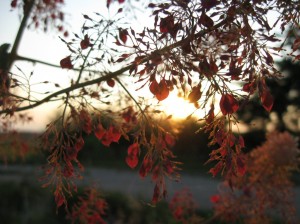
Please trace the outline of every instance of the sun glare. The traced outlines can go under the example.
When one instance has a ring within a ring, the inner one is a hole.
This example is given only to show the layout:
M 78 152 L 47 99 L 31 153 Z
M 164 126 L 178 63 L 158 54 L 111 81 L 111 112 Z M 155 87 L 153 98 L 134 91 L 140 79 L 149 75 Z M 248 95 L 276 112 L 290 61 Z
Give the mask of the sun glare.
M 167 99 L 164 99 L 166 100 L 160 102 L 160 103 L 162 107 L 161 109 L 167 114 L 165 115 L 171 115 L 175 119 L 184 119 L 190 115 L 192 114 L 197 117 L 199 118 L 204 116 L 205 112 L 204 111 L 200 109 L 196 109 L 196 107 L 191 103 L 187 100 L 182 97 L 179 97 L 174 91 L 172 92 L 171 92 Z

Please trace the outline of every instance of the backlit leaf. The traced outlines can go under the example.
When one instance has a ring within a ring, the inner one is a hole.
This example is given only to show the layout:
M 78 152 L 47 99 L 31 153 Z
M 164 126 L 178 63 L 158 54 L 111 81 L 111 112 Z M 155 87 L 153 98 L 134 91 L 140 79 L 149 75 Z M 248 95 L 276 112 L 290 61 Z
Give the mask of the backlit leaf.
M 220 108 L 223 114 L 224 115 L 231 114 L 237 111 L 239 107 L 238 102 L 234 97 L 233 95 L 229 94 L 223 94 L 220 101 Z

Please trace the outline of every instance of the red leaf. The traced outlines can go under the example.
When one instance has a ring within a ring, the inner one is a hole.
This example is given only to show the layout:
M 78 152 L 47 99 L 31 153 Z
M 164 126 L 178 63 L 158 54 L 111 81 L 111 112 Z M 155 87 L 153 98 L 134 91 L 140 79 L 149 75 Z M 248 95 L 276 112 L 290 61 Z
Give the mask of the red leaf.
M 234 134 L 230 133 L 227 135 L 227 143 L 231 148 L 235 143 L 236 138 L 235 138 Z
M 128 155 L 130 155 L 137 156 L 139 152 L 139 147 L 138 143 L 135 143 L 131 144 L 128 148 Z
M 238 102 L 234 97 L 233 95 L 229 94 L 223 94 L 220 101 L 220 108 L 223 114 L 224 115 L 231 114 L 237 111 L 239 107 Z
M 172 174 L 174 171 L 174 169 L 170 161 L 165 161 L 164 166 L 165 171 L 169 174 Z
M 101 139 L 102 144 L 108 147 L 109 147 L 112 142 L 118 142 L 121 136 L 120 132 L 113 126 L 110 126 L 109 130 L 105 132 Z M 96 136 L 96 133 L 95 134 Z
M 125 0 L 118 0 L 118 1 L 120 4 L 125 2 Z
M 212 168 L 209 170 L 209 174 L 210 172 L 213 176 L 214 177 L 220 172 L 223 167 L 223 165 L 222 161 L 220 161 L 215 165 L 216 166 Z
M 239 136 L 239 144 L 241 148 L 244 148 L 245 147 L 244 138 L 241 136 Z
M 219 1 L 215 0 L 201 0 L 202 6 L 204 9 L 209 10 L 219 4 Z
M 175 140 L 173 136 L 171 134 L 167 133 L 166 133 L 165 137 L 165 141 L 168 145 L 169 147 L 173 147 L 175 144 Z
M 159 86 L 155 78 L 150 85 L 149 87 L 150 91 L 153 95 L 156 95 L 157 91 L 158 93 Z
M 16 8 L 17 4 L 17 0 L 12 0 L 11 2 L 11 6 L 12 8 Z
M 115 84 L 115 81 L 113 79 L 109 79 L 105 82 L 107 82 L 107 85 L 113 88 Z
M 84 145 L 84 141 L 82 137 L 80 136 L 77 140 L 75 146 L 75 148 L 77 152 L 81 150 Z
M 121 136 L 121 134 L 118 129 L 117 130 L 114 126 L 110 126 L 110 127 L 107 134 L 108 134 L 108 135 L 112 142 L 118 142 Z
M 119 32 L 119 37 L 121 41 L 125 44 L 127 40 L 127 36 L 128 34 L 127 30 L 123 29 L 120 29 Z
M 152 180 L 155 181 L 156 181 L 161 173 L 160 166 L 158 165 L 156 165 L 153 170 L 152 173 Z
M 163 78 L 163 81 L 162 79 L 158 85 L 158 90 L 155 95 L 158 100 L 161 101 L 167 98 L 169 94 L 169 90 L 166 82 Z
M 105 133 L 101 141 L 101 142 L 104 146 L 109 147 L 112 142 L 112 141 L 111 137 L 110 139 L 107 133 Z
M 57 208 L 58 208 L 64 204 L 65 200 L 62 194 L 56 190 L 54 194 L 55 196 L 55 201 Z
M 148 159 L 149 158 L 144 158 L 142 165 L 139 171 L 139 173 L 140 177 L 144 178 L 152 168 L 152 160 Z
M 244 175 L 246 172 L 246 166 L 243 160 L 239 157 L 237 157 L 237 171 L 239 175 L 244 176 Z
M 128 155 L 126 158 L 126 162 L 129 167 L 133 169 L 137 166 L 138 162 L 138 157 L 133 155 Z
M 97 139 L 101 140 L 106 132 L 107 131 L 103 128 L 102 124 L 99 123 L 97 126 L 95 131 L 94 132 L 94 133 L 97 138 Z
M 61 60 L 60 62 L 60 66 L 64 69 L 65 68 L 69 69 L 73 69 L 73 66 L 71 62 L 71 56 L 67 56 L 67 57 Z
M 154 190 L 152 199 L 152 203 L 155 204 L 158 202 L 160 194 L 160 190 L 157 184 L 156 183 Z
M 220 200 L 220 195 L 213 195 L 210 197 L 210 201 L 213 203 L 218 203 Z
M 255 81 L 248 83 L 244 84 L 243 89 L 242 90 L 251 94 L 253 94 L 256 89 L 256 82 Z
M 160 25 L 160 32 L 165 33 L 170 32 L 174 27 L 174 18 L 171 14 L 170 16 L 163 18 L 161 18 Z
M 113 0 L 107 0 L 107 7 L 108 9 L 110 5 L 112 1 Z
M 84 38 L 80 43 L 80 45 L 82 50 L 87 49 L 90 45 L 90 43 L 88 35 L 86 34 Z
M 274 100 L 270 92 L 267 88 L 263 88 L 262 92 L 261 93 L 261 97 L 260 95 L 261 102 L 264 108 L 269 112 L 271 111 L 273 106 Z
M 225 134 L 223 130 L 221 129 L 217 131 L 215 135 L 215 138 L 218 144 L 221 145 L 222 145 L 223 141 L 225 137 Z
M 295 39 L 295 40 L 292 46 L 294 52 L 295 51 L 300 47 L 300 38 L 299 38 Z
M 266 58 L 266 62 L 269 66 L 270 65 L 274 64 L 274 61 L 272 56 L 267 52 L 266 51 L 267 57 Z
M 214 113 L 214 104 L 211 104 L 211 107 L 208 113 L 208 116 L 206 118 L 206 122 L 209 124 L 213 121 L 215 116 Z
M 194 103 L 198 101 L 201 97 L 202 93 L 201 94 L 200 87 L 201 89 L 200 85 L 197 86 L 192 88 L 192 90 L 189 95 L 188 98 L 191 103 Z
M 209 28 L 213 27 L 214 23 L 212 19 L 203 12 L 200 17 L 199 21 L 199 25 L 200 24 L 208 28 Z

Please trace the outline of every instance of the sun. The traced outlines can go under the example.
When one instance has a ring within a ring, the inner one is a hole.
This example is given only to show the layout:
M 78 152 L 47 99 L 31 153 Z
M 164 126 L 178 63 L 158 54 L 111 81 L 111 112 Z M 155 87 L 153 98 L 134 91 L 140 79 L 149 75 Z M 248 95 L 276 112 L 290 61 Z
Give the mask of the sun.
M 200 118 L 201 116 L 203 117 L 205 113 L 203 110 L 199 109 L 196 108 L 193 103 L 191 103 L 187 100 L 182 97 L 179 97 L 177 93 L 173 90 L 168 97 L 164 100 L 160 102 L 161 108 L 165 113 L 167 115 L 172 115 L 172 118 L 177 119 L 184 119 L 188 117 L 188 116 L 192 114 L 196 117 Z

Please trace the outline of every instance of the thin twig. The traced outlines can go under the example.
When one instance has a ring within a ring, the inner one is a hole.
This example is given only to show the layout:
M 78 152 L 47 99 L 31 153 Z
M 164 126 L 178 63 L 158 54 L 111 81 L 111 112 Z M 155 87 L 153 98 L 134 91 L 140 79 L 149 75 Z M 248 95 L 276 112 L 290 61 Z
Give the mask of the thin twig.
M 91 80 L 81 83 L 75 84 L 71 86 L 64 89 L 58 91 L 49 95 L 38 102 L 34 104 L 26 106 L 16 108 L 12 109 L 7 109 L 0 111 L 0 114 L 4 114 L 6 113 L 22 111 L 34 108 L 47 102 L 52 98 L 56 97 L 62 94 L 64 94 L 83 87 L 88 86 L 102 82 L 111 79 L 115 79 L 119 76 L 128 71 L 136 66 L 135 64 L 131 64 L 118 70 L 114 72 L 107 73 L 107 75 Z M 191 39 L 191 35 L 186 38 L 167 46 L 162 48 L 158 50 L 161 53 L 167 52 L 171 50 L 180 46 Z M 193 36 L 194 37 L 198 37 L 205 34 L 226 24 L 226 19 L 215 25 L 213 29 L 208 29 L 202 30 Z M 150 60 L 153 56 L 157 54 L 157 51 L 152 52 L 149 56 L 145 56 L 141 61 L 140 64 L 142 64 Z
M 146 115 L 140 105 L 132 95 L 129 91 L 118 78 L 115 78 L 115 79 L 120 85 L 128 95 L 134 102 L 136 104 L 143 116 L 146 120 L 148 123 L 148 119 Z

